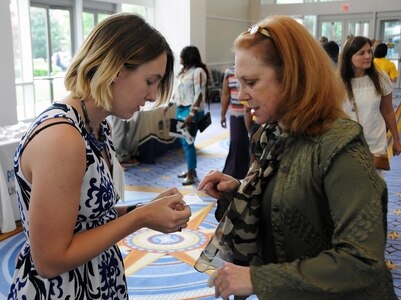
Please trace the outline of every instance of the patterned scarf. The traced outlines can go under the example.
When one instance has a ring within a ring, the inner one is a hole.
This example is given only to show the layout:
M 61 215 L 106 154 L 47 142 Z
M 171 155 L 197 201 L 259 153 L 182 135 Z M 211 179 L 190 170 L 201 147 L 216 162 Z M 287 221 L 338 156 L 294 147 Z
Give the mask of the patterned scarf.
M 249 265 L 262 265 L 262 260 L 260 253 L 260 247 L 258 238 L 261 216 L 261 200 L 267 183 L 278 168 L 288 133 L 282 130 L 277 123 L 272 124 L 267 124 L 260 128 L 254 135 L 252 139 L 257 141 L 255 149 L 256 159 L 251 166 L 247 176 L 240 186 L 223 217 L 218 225 L 214 234 L 196 262 L 194 268 L 200 272 L 217 269 L 225 262 L 232 262 L 238 265 L 248 266 Z

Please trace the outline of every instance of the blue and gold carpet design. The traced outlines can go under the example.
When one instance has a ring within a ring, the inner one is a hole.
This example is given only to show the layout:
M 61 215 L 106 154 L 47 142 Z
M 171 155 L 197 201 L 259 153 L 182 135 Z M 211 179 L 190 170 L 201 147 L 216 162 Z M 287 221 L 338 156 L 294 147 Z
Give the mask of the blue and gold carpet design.
M 201 192 L 196 192 L 196 185 L 183 187 L 176 175 L 186 169 L 184 155 L 182 149 L 170 150 L 164 155 L 156 159 L 156 164 L 141 164 L 126 171 L 125 181 L 126 185 L 125 202 L 129 204 L 149 201 L 167 188 L 176 186 L 184 195 L 196 193 L 205 203 L 191 205 L 192 216 L 187 228 L 178 233 L 164 234 L 147 229 L 138 230 L 118 243 L 124 258 L 130 299 L 162 300 L 171 299 L 214 299 L 214 290 L 207 287 L 208 274 L 199 273 L 193 269 L 193 265 L 217 225 L 214 215 L 215 206 L 215 200 Z M 401 156 L 391 158 L 391 170 L 385 174 L 389 192 L 388 223 L 388 241 L 385 254 L 387 264 L 393 274 L 395 291 L 401 299 Z M 202 178 L 210 169 L 217 169 L 222 170 L 228 150 L 229 136 L 229 130 L 221 128 L 219 117 L 220 104 L 212 104 L 213 125 L 197 137 L 196 145 L 198 156 L 198 178 Z M 0 242 L 0 256 L 1 260 L 0 277 L 0 298 L 5 300 L 15 265 L 15 259 L 24 239 L 23 234 L 20 233 Z M 401 109 L 397 106 L 401 100 L 401 93 L 394 104 L 397 109 L 397 117 L 399 132 L 401 129 Z

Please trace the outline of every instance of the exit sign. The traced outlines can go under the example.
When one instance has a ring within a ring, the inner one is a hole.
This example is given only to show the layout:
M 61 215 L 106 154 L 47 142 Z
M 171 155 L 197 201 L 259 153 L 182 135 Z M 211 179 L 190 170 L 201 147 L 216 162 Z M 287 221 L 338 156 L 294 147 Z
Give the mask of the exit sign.
M 349 12 L 350 6 L 350 4 L 348 3 L 345 3 L 341 4 L 341 11 L 344 12 Z

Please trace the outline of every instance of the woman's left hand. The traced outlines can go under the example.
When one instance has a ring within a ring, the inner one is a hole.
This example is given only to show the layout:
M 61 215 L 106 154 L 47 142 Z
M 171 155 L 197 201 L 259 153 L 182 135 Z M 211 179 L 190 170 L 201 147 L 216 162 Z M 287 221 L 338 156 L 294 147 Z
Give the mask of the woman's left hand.
M 155 198 L 152 200 L 150 201 L 154 201 L 156 200 L 164 197 L 173 195 L 178 194 L 182 195 L 176 187 L 172 187 L 161 193 Z
M 253 294 L 254 292 L 250 274 L 250 268 L 236 265 L 231 263 L 225 263 L 222 267 L 218 268 L 212 275 L 212 278 L 214 278 L 215 296 L 217 298 L 221 296 L 224 299 L 229 299 L 229 295 L 245 296 Z
M 393 144 L 392 148 L 393 152 L 394 157 L 395 156 L 398 156 L 401 152 L 401 145 L 400 141 L 395 141 Z

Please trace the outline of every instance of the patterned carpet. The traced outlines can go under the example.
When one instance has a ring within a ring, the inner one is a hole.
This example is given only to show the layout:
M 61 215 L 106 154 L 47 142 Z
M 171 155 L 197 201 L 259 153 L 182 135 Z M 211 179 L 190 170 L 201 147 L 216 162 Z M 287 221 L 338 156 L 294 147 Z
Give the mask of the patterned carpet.
M 214 200 L 203 193 L 196 192 L 203 202 L 191 204 L 193 214 L 188 227 L 180 233 L 164 235 L 150 230 L 144 229 L 134 233 L 118 243 L 124 256 L 130 299 L 214 299 L 214 290 L 207 287 L 208 275 L 196 272 L 192 266 L 217 224 L 214 218 Z M 196 185 L 183 187 L 176 175 L 186 169 L 184 155 L 181 149 L 169 150 L 165 155 L 156 159 L 156 164 L 141 164 L 126 171 L 126 204 L 149 201 L 162 191 L 169 187 L 177 186 L 184 195 L 192 195 L 196 190 Z M 388 244 L 386 248 L 386 257 L 388 266 L 393 274 L 396 293 L 401 298 L 401 185 L 401 156 L 391 158 L 391 171 L 387 172 L 386 177 L 389 193 L 388 228 Z M 196 145 L 198 156 L 198 178 L 202 178 L 210 169 L 222 169 L 228 149 L 228 129 L 221 128 L 219 118 L 219 104 L 212 105 L 213 125 L 197 137 Z M 0 299 L 5 299 L 9 285 L 14 270 L 15 258 L 23 242 L 23 235 L 20 233 L 0 242 L 0 256 L 1 260 L 0 277 Z M 394 94 L 399 97 L 393 101 L 396 109 L 401 101 L 401 92 L 397 90 Z M 400 111 L 396 117 L 400 119 Z

